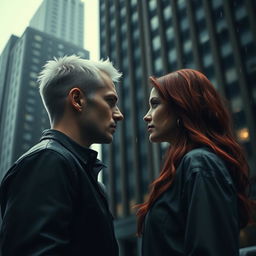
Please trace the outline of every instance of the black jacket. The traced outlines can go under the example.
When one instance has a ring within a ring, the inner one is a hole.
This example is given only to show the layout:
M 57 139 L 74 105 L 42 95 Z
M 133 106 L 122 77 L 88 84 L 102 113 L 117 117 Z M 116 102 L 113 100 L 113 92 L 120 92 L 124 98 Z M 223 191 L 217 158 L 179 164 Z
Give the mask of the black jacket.
M 41 255 L 96 256 L 109 255 L 114 256 L 118 255 L 118 246 L 115 238 L 112 219 L 104 192 L 97 182 L 97 175 L 104 165 L 97 159 L 97 152 L 82 147 L 63 134 L 55 130 L 47 130 L 43 135 L 40 142 L 21 157 L 6 174 L 1 184 L 0 193 L 1 212 L 3 220 L 0 237 L 2 256 L 37 256 Z
M 236 190 L 230 175 L 224 162 L 215 154 L 204 148 L 192 150 L 183 157 L 177 169 L 175 178 L 170 188 L 157 199 L 146 216 L 142 241 L 142 256 L 148 256 L 239 256 L 239 227 Z

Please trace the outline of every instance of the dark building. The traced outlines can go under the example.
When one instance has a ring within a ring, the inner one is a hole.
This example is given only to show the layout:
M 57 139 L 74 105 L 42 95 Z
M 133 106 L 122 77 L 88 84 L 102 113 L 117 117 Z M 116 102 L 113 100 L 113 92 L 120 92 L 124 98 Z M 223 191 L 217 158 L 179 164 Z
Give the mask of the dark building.
M 67 55 L 75 54 L 87 59 L 89 58 L 89 52 L 80 47 L 34 29 L 28 27 L 20 38 L 12 36 L 3 51 L 0 57 L 0 93 L 0 157 L 0 177 L 1 179 L 12 163 L 28 149 L 37 142 L 40 137 L 43 130 L 50 127 L 48 117 L 43 105 L 39 94 L 39 90 L 37 82 L 37 77 L 46 61 L 55 57 L 59 57 Z
M 142 117 L 146 113 L 149 91 L 148 79 L 149 75 L 159 76 L 181 68 L 195 68 L 205 73 L 220 93 L 227 98 L 234 122 L 234 130 L 238 139 L 246 151 L 252 174 L 256 174 L 256 75 L 256 2 L 252 0 L 239 1 L 233 0 L 152 0 L 148 1 L 132 0 L 100 0 L 100 54 L 103 59 L 108 56 L 123 73 L 123 79 L 117 88 L 120 98 L 120 107 L 124 114 L 125 118 L 120 127 L 112 145 L 104 146 L 102 153 L 103 159 L 109 166 L 108 172 L 103 172 L 103 178 L 108 188 L 112 212 L 116 218 L 115 225 L 121 249 L 121 255 L 138 255 L 138 241 L 135 237 L 135 228 L 134 205 L 142 202 L 147 194 L 149 184 L 159 171 L 162 153 L 166 145 L 151 145 L 148 141 L 148 137 Z

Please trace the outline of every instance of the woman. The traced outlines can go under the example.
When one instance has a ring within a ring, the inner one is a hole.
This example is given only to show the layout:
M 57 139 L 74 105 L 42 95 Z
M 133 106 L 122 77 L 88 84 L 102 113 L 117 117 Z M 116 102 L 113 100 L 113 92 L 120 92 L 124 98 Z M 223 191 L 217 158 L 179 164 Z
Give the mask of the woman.
M 190 69 L 183 69 L 158 78 L 149 77 L 153 86 L 149 101 L 150 108 L 144 119 L 148 125 L 149 138 L 151 142 L 169 142 L 171 145 L 167 152 L 163 168 L 159 176 L 151 185 L 151 191 L 148 199 L 145 203 L 141 204 L 137 213 L 138 219 L 138 234 L 142 236 L 142 256 L 172 256 L 176 255 L 205 256 L 234 256 L 239 255 L 239 230 L 248 223 L 250 216 L 250 201 L 247 194 L 249 182 L 248 175 L 248 166 L 241 148 L 235 140 L 232 133 L 230 117 L 220 97 L 208 79 L 200 72 Z

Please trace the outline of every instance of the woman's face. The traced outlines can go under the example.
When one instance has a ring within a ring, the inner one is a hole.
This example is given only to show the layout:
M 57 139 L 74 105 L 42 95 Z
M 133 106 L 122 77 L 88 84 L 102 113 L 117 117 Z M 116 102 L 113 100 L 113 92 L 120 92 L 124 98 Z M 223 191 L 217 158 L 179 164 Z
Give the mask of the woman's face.
M 167 142 L 172 143 L 177 135 L 177 118 L 175 114 L 167 103 L 159 94 L 157 90 L 153 87 L 150 94 L 149 103 L 150 109 L 144 117 L 144 121 L 146 121 L 148 125 L 149 139 L 152 142 Z

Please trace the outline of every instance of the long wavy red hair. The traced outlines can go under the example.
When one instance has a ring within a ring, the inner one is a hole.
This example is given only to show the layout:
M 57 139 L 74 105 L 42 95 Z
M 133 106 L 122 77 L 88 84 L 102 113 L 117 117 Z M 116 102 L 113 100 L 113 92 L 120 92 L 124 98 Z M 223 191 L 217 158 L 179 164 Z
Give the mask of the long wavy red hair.
M 169 147 L 165 157 L 165 161 L 161 172 L 159 176 L 151 185 L 151 191 L 147 201 L 139 206 L 137 213 L 138 221 L 138 235 L 142 235 L 144 219 L 148 211 L 157 198 L 171 186 L 178 165 L 183 156 L 189 151 L 194 148 L 202 146 L 206 146 L 210 148 L 228 164 L 228 168 L 237 189 L 239 205 L 240 227 L 246 226 L 250 218 L 250 214 L 251 202 L 248 197 L 249 179 L 249 168 L 241 146 L 237 143 L 232 131 L 231 119 L 222 99 L 208 79 L 203 74 L 198 71 L 190 69 L 183 69 L 168 74 L 159 78 L 150 77 L 152 84 L 158 91 L 161 96 L 170 106 L 172 110 L 174 110 L 181 122 L 177 141 Z

